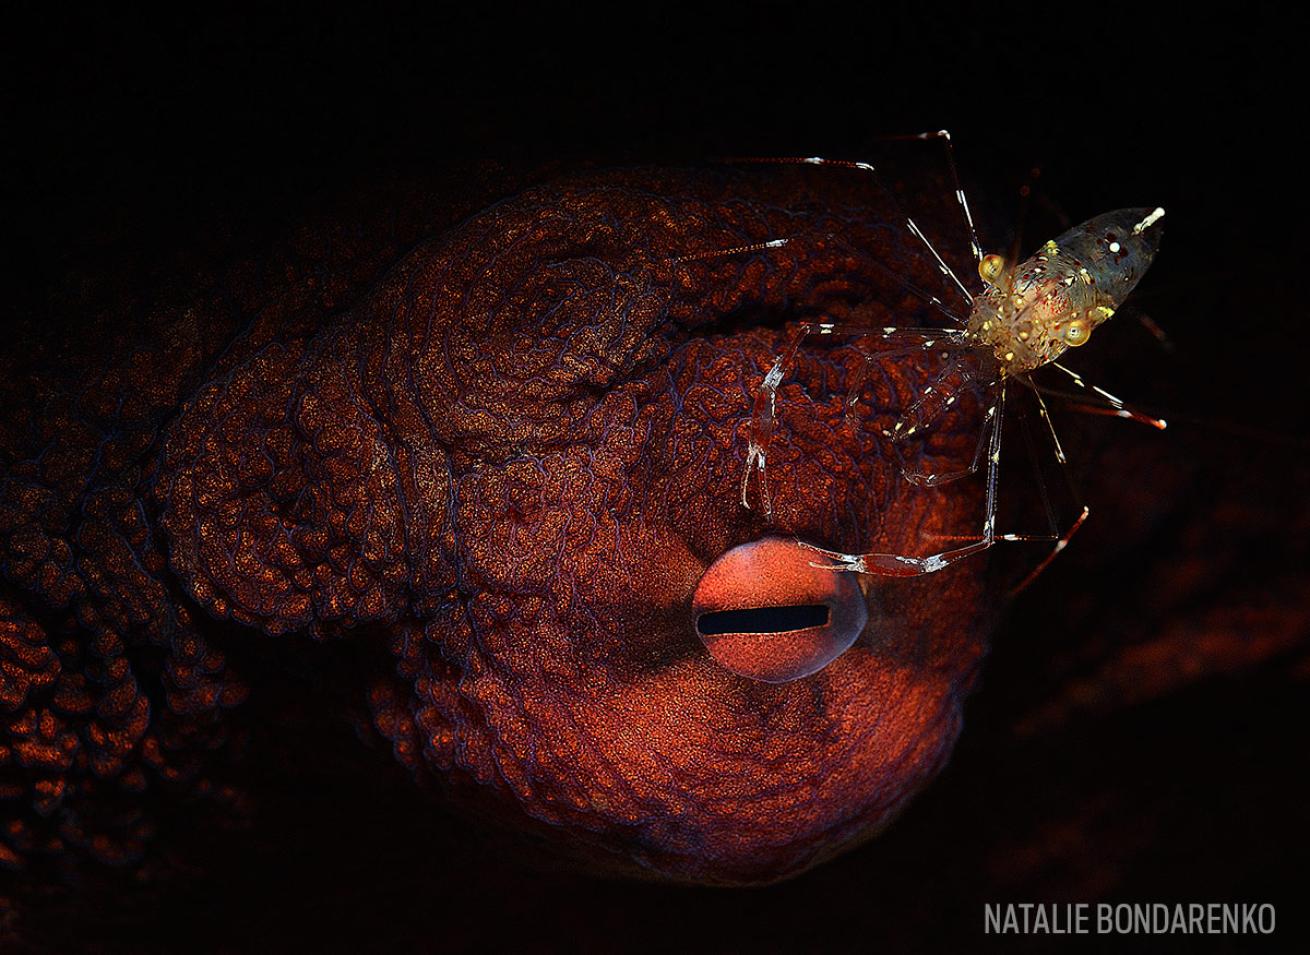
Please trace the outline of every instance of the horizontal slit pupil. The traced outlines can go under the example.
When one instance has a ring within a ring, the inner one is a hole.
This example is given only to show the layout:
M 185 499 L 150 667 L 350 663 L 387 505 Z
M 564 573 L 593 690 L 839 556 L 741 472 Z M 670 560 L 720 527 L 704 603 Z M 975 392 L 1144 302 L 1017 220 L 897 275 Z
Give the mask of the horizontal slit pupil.
M 731 633 L 779 633 L 829 625 L 830 611 L 828 605 L 792 605 L 739 609 L 706 613 L 697 618 L 697 629 L 701 634 L 712 635 Z

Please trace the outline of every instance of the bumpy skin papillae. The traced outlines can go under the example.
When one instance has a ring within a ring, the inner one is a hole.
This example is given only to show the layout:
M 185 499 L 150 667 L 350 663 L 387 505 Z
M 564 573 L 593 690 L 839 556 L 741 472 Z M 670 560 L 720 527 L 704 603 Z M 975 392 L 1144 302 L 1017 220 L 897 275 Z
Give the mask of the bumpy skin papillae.
M 358 641 L 386 664 L 341 689 L 368 705 L 374 727 L 420 780 L 441 780 L 609 869 L 723 884 L 769 881 L 790 875 L 879 830 L 942 765 L 960 728 L 960 708 L 983 650 L 986 609 L 979 562 L 925 582 L 873 588 L 866 635 L 822 672 L 788 685 L 760 685 L 722 670 L 700 646 L 687 611 L 698 578 L 717 556 L 766 532 L 758 517 L 739 508 L 737 489 L 754 391 L 786 333 L 758 323 L 821 314 L 881 323 L 915 307 L 872 260 L 920 269 L 868 194 L 840 202 L 839 217 L 797 177 L 634 172 L 602 175 L 529 190 L 451 227 L 389 225 L 388 242 L 334 263 L 353 239 L 309 232 L 288 261 L 218 279 L 206 294 L 88 323 L 120 332 L 74 354 L 35 345 L 11 375 L 0 527 L 3 561 L 5 859 L 32 872 L 46 858 L 85 851 L 108 862 L 151 858 L 152 807 L 176 794 L 234 803 L 225 775 L 233 737 L 278 729 L 243 723 L 252 684 L 275 696 L 277 675 L 236 672 L 234 651 L 272 640 L 310 657 L 324 641 Z M 977 512 L 977 496 L 929 497 L 903 480 L 883 430 L 933 369 L 930 356 L 884 363 L 866 383 L 872 410 L 852 428 L 843 384 L 866 359 L 846 345 L 803 353 L 785 389 L 790 411 L 770 462 L 776 532 L 851 548 L 877 537 L 898 548 Z M 794 241 L 768 254 L 671 264 L 677 255 L 785 235 Z M 385 271 L 385 253 L 430 230 L 436 234 Z

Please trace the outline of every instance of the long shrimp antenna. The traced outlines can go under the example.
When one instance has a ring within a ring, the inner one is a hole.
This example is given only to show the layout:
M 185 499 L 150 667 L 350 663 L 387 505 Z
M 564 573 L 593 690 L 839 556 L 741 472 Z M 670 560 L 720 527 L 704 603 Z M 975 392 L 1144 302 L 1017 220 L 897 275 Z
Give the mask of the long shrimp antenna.
M 958 168 L 954 154 L 953 138 L 948 130 L 942 129 L 916 134 L 886 134 L 872 137 L 872 141 L 878 142 L 937 141 L 943 144 L 946 162 L 954 191 L 954 196 L 960 209 L 969 235 L 971 251 L 975 266 L 982 261 L 984 254 L 970 206 L 958 172 Z
M 905 210 L 893 192 L 886 184 L 874 165 L 865 161 L 831 159 L 816 156 L 812 157 L 724 157 L 721 161 L 729 163 L 746 164 L 803 165 L 828 166 L 853 170 L 868 174 L 902 219 L 909 230 L 931 255 L 942 275 L 948 277 L 969 305 L 973 305 L 973 296 L 914 220 Z M 895 139 L 899 137 L 879 137 L 886 139 Z M 917 136 L 901 138 L 921 138 Z
M 692 253 L 671 257 L 668 261 L 675 265 L 718 258 L 730 257 L 736 255 L 747 254 L 784 247 L 792 240 L 788 238 L 776 238 L 771 240 Z
M 671 257 L 665 261 L 675 265 L 755 253 L 785 247 L 792 242 L 793 238 L 776 238 L 759 242 L 702 251 Z M 870 262 L 910 294 L 926 304 L 936 309 L 947 318 L 958 324 L 964 324 L 963 319 L 944 304 L 941 299 L 917 286 L 889 266 L 875 258 L 869 258 Z M 841 237 L 835 233 L 826 233 L 828 238 L 841 242 Z

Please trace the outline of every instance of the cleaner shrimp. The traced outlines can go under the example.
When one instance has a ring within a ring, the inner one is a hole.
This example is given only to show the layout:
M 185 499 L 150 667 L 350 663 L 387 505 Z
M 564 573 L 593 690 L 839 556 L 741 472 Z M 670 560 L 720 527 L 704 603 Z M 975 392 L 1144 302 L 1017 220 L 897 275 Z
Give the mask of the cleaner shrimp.
M 933 573 L 992 547 L 997 541 L 1052 540 L 1055 548 L 1014 590 L 1023 589 L 1062 551 L 1091 512 L 1085 505 L 1062 535 L 1053 523 L 1050 537 L 996 533 L 997 495 L 1007 391 L 1016 383 L 1032 390 L 1059 466 L 1068 468 L 1064 450 L 1032 373 L 1048 366 L 1068 377 L 1087 401 L 1086 410 L 1132 419 L 1163 429 L 1165 422 L 1132 409 L 1107 390 L 1091 384 L 1059 361 L 1067 350 L 1084 346 L 1098 327 L 1115 314 L 1153 260 L 1161 237 L 1162 207 L 1122 209 L 1094 217 L 1042 245 L 1035 254 L 1017 263 L 983 249 L 955 164 L 949 131 L 941 131 L 894 139 L 941 140 L 982 288 L 972 292 L 910 215 L 904 212 L 872 163 L 812 157 L 733 160 L 738 162 L 832 166 L 867 174 L 890 199 L 905 227 L 928 254 L 949 289 L 968 305 L 967 315 L 957 315 L 939 298 L 901 280 L 904 288 L 952 320 L 952 328 L 896 327 L 871 328 L 824 322 L 807 322 L 798 327 L 756 390 L 742 485 L 742 505 L 750 509 L 749 488 L 754 477 L 764 516 L 771 517 L 767 479 L 767 452 L 777 421 L 777 392 L 801 345 L 811 335 L 868 338 L 955 356 L 884 435 L 896 444 L 918 437 L 952 406 L 963 387 L 981 387 L 985 396 L 982 427 L 971 463 L 959 471 L 939 473 L 903 469 L 904 476 L 915 485 L 938 486 L 976 473 L 985 462 L 985 499 L 981 535 L 966 544 L 923 557 L 889 553 L 846 553 L 805 543 L 833 569 L 873 575 L 914 576 Z M 847 403 L 853 405 L 860 391 L 855 386 Z

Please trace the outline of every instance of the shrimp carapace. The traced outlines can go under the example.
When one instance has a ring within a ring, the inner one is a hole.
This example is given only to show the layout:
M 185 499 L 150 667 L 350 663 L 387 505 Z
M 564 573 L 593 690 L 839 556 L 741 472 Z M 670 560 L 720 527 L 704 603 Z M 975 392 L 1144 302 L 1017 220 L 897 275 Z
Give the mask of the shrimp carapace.
M 1110 319 L 1150 265 L 1159 246 L 1163 208 L 1117 210 L 1096 217 L 1045 243 L 1037 253 L 1011 269 L 999 255 L 986 255 L 979 264 L 979 273 L 988 288 L 976 296 L 966 324 L 966 338 L 993 351 L 1002 377 L 1023 375 L 1059 358 L 1068 348 L 1084 346 L 1098 326 Z

